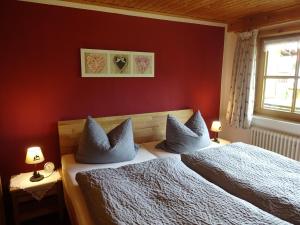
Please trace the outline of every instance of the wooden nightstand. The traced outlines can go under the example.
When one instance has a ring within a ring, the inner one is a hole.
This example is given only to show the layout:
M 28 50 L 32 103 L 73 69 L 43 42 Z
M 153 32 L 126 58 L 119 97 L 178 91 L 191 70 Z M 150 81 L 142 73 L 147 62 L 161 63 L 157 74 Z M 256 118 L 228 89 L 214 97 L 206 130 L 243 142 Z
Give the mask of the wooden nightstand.
M 3 196 L 2 187 L 1 176 L 0 179 L 0 225 L 4 225 L 5 223 L 5 216 L 4 209 Z
M 220 145 L 224 145 L 232 143 L 231 142 L 227 140 L 220 138 L 218 138 L 219 142 L 220 143 L 213 142 L 215 143 Z M 211 140 L 213 141 L 213 139 Z
M 231 142 L 227 140 L 220 138 L 218 138 L 220 146 L 221 145 L 224 145 L 232 143 Z
M 24 183 L 22 186 L 22 180 L 28 179 L 33 173 L 26 173 L 18 175 L 18 182 L 20 183 L 20 187 L 16 187 L 16 182 L 14 182 L 14 186 L 12 186 L 12 179 L 17 176 L 13 176 L 11 179 L 10 190 L 13 205 L 15 225 L 19 225 L 24 221 L 32 219 L 49 214 L 58 213 L 61 223 L 63 222 L 64 208 L 64 202 L 62 184 L 61 178 L 59 172 L 55 172 L 55 176 L 59 179 L 54 178 L 56 180 L 44 178 L 44 180 L 37 182 L 32 182 L 29 188 L 24 187 Z M 43 190 L 47 190 L 41 199 L 37 200 L 32 194 L 33 193 L 39 194 L 38 193 Z

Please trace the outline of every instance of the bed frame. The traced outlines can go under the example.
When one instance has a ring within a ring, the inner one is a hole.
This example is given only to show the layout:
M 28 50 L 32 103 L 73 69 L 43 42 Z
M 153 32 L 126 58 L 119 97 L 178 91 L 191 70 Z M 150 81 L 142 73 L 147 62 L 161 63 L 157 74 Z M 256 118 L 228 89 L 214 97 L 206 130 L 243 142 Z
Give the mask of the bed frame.
M 107 133 L 114 128 L 126 119 L 131 118 L 133 126 L 134 138 L 136 143 L 143 143 L 147 142 L 163 140 L 165 137 L 165 133 L 167 117 L 168 113 L 174 116 L 181 122 L 186 122 L 190 118 L 193 113 L 193 109 L 186 109 L 182 110 L 159 112 L 150 113 L 127 115 L 120 116 L 104 117 L 94 118 L 103 128 Z M 86 119 L 77 119 L 79 120 L 59 121 L 58 123 L 58 127 L 60 150 L 61 155 L 74 153 L 76 151 L 81 132 L 82 132 Z M 64 196 L 66 205 L 70 218 L 72 225 L 79 225 L 76 219 L 76 217 L 72 203 L 70 200 L 70 197 L 64 189 Z M 62 177 L 62 181 L 64 182 L 64 177 Z

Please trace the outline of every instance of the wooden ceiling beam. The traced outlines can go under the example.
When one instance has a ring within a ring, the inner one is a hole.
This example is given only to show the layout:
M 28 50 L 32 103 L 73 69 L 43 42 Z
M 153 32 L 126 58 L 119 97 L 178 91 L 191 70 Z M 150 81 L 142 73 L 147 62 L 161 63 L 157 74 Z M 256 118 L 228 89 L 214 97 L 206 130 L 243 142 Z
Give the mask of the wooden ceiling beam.
M 276 10 L 266 13 L 257 14 L 241 18 L 229 23 L 228 27 L 228 31 L 241 32 L 255 29 L 266 26 L 293 21 L 300 20 L 300 6 L 296 6 L 298 7 L 293 7 L 285 8 L 278 10 Z
M 284 35 L 289 35 L 297 33 L 300 33 L 300 21 L 296 21 L 298 22 L 288 23 L 287 23 L 271 27 L 270 27 L 267 29 L 263 29 L 259 31 L 259 37 L 262 38 L 279 36 Z

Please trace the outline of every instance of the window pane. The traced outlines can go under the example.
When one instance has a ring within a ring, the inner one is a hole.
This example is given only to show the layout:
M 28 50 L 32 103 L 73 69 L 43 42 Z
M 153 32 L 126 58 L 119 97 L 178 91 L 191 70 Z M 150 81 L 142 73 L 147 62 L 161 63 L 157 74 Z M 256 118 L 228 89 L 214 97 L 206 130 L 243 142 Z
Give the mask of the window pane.
M 294 79 L 275 79 L 267 78 L 265 82 L 265 87 L 264 98 L 263 107 L 266 109 L 282 111 L 289 112 L 291 111 L 293 92 Z
M 295 75 L 295 71 L 297 55 L 297 42 L 292 42 L 294 43 L 287 43 L 268 47 L 268 53 L 267 70 L 266 75 L 269 76 L 293 76 Z
M 298 80 L 297 95 L 296 100 L 296 104 L 295 111 L 296 113 L 300 113 L 300 80 Z

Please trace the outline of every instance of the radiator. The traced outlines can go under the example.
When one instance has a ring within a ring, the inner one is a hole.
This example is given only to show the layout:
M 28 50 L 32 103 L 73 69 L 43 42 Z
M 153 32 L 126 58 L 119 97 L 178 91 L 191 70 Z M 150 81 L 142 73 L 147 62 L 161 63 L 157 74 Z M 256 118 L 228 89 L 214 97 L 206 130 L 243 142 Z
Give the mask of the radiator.
M 257 127 L 252 127 L 251 130 L 251 144 L 280 154 L 293 159 L 300 161 L 300 137 L 298 137 L 278 132 Z

